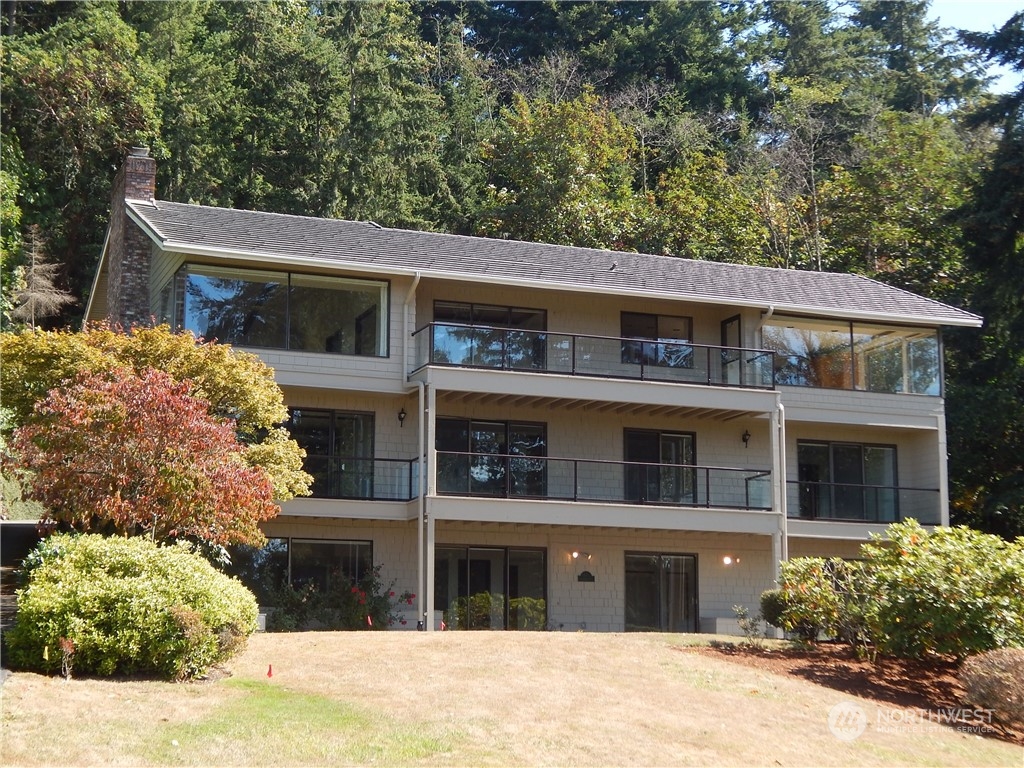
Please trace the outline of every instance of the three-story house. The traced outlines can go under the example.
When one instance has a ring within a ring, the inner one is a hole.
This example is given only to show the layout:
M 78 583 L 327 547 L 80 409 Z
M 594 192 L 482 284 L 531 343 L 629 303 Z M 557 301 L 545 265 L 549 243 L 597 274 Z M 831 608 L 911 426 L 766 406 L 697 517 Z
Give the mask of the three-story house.
M 638 254 L 390 229 L 377 225 L 155 201 L 155 162 L 140 150 L 129 157 L 116 182 L 110 228 L 86 317 L 123 323 L 161 321 L 256 353 L 274 368 L 291 410 L 289 428 L 307 453 L 306 468 L 314 477 L 313 496 L 285 502 L 280 516 L 265 525 L 269 554 L 292 581 L 325 580 L 338 571 L 354 576 L 379 562 L 385 579 L 417 594 L 411 617 L 433 627 L 506 629 L 736 631 L 733 605 L 756 607 L 760 592 L 772 586 L 782 560 L 799 555 L 856 557 L 860 544 L 891 522 L 912 517 L 927 525 L 948 525 L 941 327 L 981 325 L 979 317 L 860 276 L 765 268 Z

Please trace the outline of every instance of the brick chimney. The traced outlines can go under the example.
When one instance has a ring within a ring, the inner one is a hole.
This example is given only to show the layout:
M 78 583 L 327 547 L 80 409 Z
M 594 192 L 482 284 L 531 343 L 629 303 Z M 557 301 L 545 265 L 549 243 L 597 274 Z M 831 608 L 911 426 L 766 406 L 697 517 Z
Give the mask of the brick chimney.
M 149 155 L 149 148 L 134 147 L 129 152 L 122 167 L 115 177 L 112 194 L 107 260 L 108 281 L 107 292 L 107 320 L 128 329 L 134 324 L 150 324 L 152 313 L 149 303 L 149 285 L 152 242 L 127 215 L 125 201 L 129 199 L 148 201 L 155 197 L 156 179 L 156 162 Z

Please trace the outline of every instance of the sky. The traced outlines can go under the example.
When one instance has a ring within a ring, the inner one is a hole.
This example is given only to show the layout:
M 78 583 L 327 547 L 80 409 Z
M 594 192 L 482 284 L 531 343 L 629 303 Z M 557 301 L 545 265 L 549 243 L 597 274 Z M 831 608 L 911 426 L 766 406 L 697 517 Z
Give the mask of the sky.
M 930 0 L 929 17 L 938 20 L 942 26 L 973 31 L 990 32 L 1000 27 L 1015 13 L 1024 9 L 1024 0 Z M 1001 77 L 992 87 L 996 92 L 1007 92 L 1015 89 L 1021 80 L 1021 73 L 1016 73 L 1006 68 L 993 68 L 992 73 Z

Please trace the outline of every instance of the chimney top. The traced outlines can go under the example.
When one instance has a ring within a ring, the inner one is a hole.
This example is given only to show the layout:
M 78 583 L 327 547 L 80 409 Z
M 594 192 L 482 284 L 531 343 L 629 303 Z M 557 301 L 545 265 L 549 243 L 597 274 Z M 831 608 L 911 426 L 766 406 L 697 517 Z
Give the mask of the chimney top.
M 148 157 L 150 151 L 148 147 L 140 146 L 135 146 L 130 148 L 129 152 L 129 156 L 136 157 Z

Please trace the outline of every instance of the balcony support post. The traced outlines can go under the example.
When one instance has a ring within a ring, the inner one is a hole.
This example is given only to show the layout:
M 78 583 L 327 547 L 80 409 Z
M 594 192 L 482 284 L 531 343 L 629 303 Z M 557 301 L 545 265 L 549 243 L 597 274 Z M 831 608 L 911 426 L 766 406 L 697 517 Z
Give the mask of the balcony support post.
M 772 457 L 772 506 L 779 518 L 780 547 L 776 565 L 777 571 L 779 561 L 788 560 L 788 525 L 787 508 L 785 411 L 781 398 L 781 393 L 777 392 L 775 406 L 771 413 L 770 446 Z
M 436 523 L 433 515 L 428 512 L 426 522 L 426 580 L 425 591 L 426 595 L 425 608 L 423 616 L 425 631 L 434 632 L 435 598 L 434 592 L 435 574 L 435 559 Z

